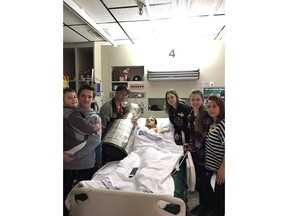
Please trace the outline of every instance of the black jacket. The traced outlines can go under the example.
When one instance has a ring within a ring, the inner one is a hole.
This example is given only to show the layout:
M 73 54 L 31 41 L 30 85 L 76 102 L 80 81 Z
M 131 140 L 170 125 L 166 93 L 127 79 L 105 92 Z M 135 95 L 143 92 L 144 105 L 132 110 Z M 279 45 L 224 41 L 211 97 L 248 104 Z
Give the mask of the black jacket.
M 183 103 L 179 103 L 179 104 L 176 111 L 172 106 L 171 106 L 169 110 L 169 118 L 175 129 L 175 133 L 177 133 L 180 135 L 181 135 L 181 131 L 183 131 L 185 135 L 185 142 L 189 142 L 190 137 L 189 132 L 187 118 L 190 113 L 192 109 L 192 108 L 188 106 L 189 105 Z

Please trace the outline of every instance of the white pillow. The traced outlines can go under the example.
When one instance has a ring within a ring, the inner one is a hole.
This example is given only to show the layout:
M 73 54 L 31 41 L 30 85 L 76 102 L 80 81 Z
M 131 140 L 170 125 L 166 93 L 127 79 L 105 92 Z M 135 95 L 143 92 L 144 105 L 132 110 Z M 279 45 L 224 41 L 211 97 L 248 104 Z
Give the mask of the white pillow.
M 168 117 L 166 118 L 156 118 L 157 120 L 157 127 L 159 127 L 163 128 L 163 131 L 166 132 L 170 131 L 174 129 L 174 127 L 170 121 Z M 138 124 L 140 128 L 143 127 L 145 127 L 146 122 L 146 118 L 139 118 L 138 120 Z

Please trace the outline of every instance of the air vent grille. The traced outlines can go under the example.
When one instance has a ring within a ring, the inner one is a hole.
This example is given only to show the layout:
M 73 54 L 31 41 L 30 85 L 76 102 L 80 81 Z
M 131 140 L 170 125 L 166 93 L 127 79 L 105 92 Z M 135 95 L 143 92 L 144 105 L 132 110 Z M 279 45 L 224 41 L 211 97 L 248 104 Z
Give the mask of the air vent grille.
M 147 76 L 148 81 L 156 81 L 175 80 L 199 80 L 200 75 L 200 71 L 199 69 L 197 70 L 188 70 L 170 71 L 149 71 L 148 69 Z

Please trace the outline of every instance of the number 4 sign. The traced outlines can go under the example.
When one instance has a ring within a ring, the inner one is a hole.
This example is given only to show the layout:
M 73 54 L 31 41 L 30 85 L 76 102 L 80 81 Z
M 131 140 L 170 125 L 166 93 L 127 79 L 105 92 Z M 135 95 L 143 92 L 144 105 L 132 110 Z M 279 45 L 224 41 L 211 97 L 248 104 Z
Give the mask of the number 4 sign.
M 174 49 L 170 51 L 169 56 L 172 56 L 174 58 L 175 57 L 175 53 Z

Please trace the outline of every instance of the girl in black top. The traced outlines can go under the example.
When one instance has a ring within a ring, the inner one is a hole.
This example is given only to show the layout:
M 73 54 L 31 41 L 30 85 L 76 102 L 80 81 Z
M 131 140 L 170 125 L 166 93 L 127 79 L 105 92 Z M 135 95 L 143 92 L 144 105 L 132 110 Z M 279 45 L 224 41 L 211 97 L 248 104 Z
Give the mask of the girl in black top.
M 175 130 L 175 140 L 177 144 L 183 144 L 181 141 L 181 131 L 183 131 L 185 136 L 185 143 L 190 141 L 189 140 L 189 131 L 187 121 L 187 117 L 190 113 L 191 111 L 191 107 L 186 104 L 184 100 L 180 99 L 175 89 L 170 89 L 166 92 L 165 97 L 165 110 L 168 115 L 171 122 L 174 126 Z

